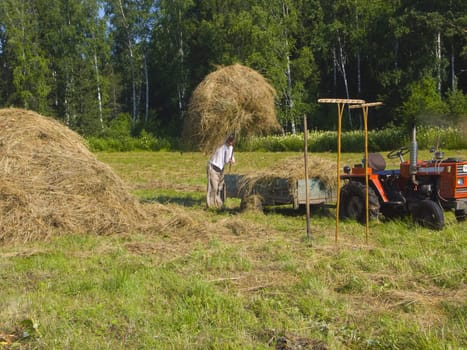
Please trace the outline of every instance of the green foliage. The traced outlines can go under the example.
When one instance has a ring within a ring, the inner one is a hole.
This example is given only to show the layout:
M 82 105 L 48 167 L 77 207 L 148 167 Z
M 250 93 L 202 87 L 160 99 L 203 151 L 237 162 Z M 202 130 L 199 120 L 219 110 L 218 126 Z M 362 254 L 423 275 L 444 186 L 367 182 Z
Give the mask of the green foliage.
M 91 137 L 87 138 L 88 145 L 91 150 L 97 152 L 101 151 L 112 152 L 118 151 L 119 152 L 125 152 L 139 150 L 148 150 L 153 151 L 170 150 L 172 147 L 169 141 L 165 139 L 156 137 L 144 131 L 142 131 L 139 137 L 126 136 L 112 137 Z
M 163 150 L 179 150 L 179 140 L 154 136 L 142 128 L 138 136 L 132 136 L 130 115 L 122 115 L 112 123 L 112 127 L 105 130 L 100 137 L 92 136 L 86 138 L 90 149 L 94 151 L 119 151 L 150 150 L 154 151 Z M 467 149 L 467 140 L 463 129 L 452 127 L 439 127 L 419 126 L 417 130 L 417 141 L 419 149 L 428 150 L 435 146 L 441 149 Z M 303 133 L 292 134 L 260 136 L 238 141 L 236 148 L 241 151 L 282 152 L 298 152 L 303 151 L 304 144 Z M 392 127 L 379 130 L 370 130 L 368 136 L 369 152 L 380 152 L 389 151 L 400 147 L 409 145 L 411 138 L 411 133 L 405 128 Z M 337 131 L 323 131 L 311 130 L 308 134 L 308 151 L 313 152 L 337 152 Z M 342 132 L 341 151 L 347 153 L 364 152 L 364 132 L 354 130 Z
M 345 97 L 384 101 L 385 106 L 379 111 L 375 127 L 384 128 L 391 124 L 409 126 L 413 122 L 441 126 L 465 127 L 465 78 L 462 68 L 466 66 L 465 24 L 466 2 L 458 0 L 443 2 L 365 0 L 351 1 L 293 0 L 237 0 L 224 2 L 183 0 L 174 1 L 86 0 L 75 2 L 52 0 L 48 1 L 2 0 L 0 6 L 0 105 L 23 107 L 56 117 L 84 136 L 100 136 L 121 112 L 131 115 L 133 136 L 139 135 L 140 128 L 160 137 L 178 137 L 192 92 L 204 78 L 218 66 L 239 63 L 256 70 L 264 76 L 277 91 L 276 111 L 285 133 L 300 130 L 303 115 L 314 113 L 313 128 L 326 131 L 336 126 L 329 107 L 317 104 L 318 97 Z M 347 114 L 345 120 L 351 127 L 355 121 Z M 277 145 L 273 147 L 291 149 L 290 145 Z
M 300 134 L 290 134 L 283 136 L 273 136 L 255 137 L 250 139 L 243 142 L 238 143 L 238 147 L 240 150 L 255 151 L 270 151 L 274 152 L 291 151 L 303 149 L 303 137 L 300 137 Z
M 87 141 L 89 148 L 93 151 L 117 151 L 124 152 L 138 150 L 148 150 L 152 151 L 169 150 L 173 148 L 172 144 L 168 139 L 156 137 L 144 129 L 140 129 L 138 135 L 133 135 L 134 130 L 133 126 L 132 117 L 128 114 L 121 113 L 113 120 L 109 123 L 109 127 L 103 130 L 99 136 L 91 136 L 87 137 Z
M 52 89 L 50 80 L 51 74 L 49 70 L 49 58 L 39 43 L 40 35 L 36 29 L 39 24 L 37 16 L 37 9 L 26 2 L 11 0 L 6 0 L 1 2 L 0 7 L 0 22 L 3 29 L 9 29 L 6 33 L 6 38 L 7 48 L 1 47 L 0 54 L 6 55 L 9 69 L 11 69 L 11 83 L 14 88 L 9 90 L 14 93 L 7 98 L 13 98 L 12 102 L 20 107 L 28 109 L 32 109 L 42 113 L 48 112 L 49 108 L 47 99 Z
M 422 149 L 429 149 L 433 147 L 438 147 L 442 149 L 463 149 L 467 148 L 467 140 L 465 136 L 465 131 L 457 128 L 451 127 L 421 127 L 417 129 L 417 136 L 418 146 Z
M 409 86 L 409 91 L 407 100 L 403 103 L 402 110 L 402 114 L 405 119 L 405 125 L 410 127 L 413 125 L 438 125 L 443 122 L 443 116 L 447 114 L 448 110 L 446 105 L 442 100 L 436 89 L 436 82 L 433 78 L 425 77 L 421 81 L 414 83 Z
M 116 118 L 109 122 L 109 126 L 103 131 L 102 136 L 110 138 L 115 137 L 114 138 L 131 136 L 132 132 L 132 119 L 131 115 L 124 113 L 119 113 Z
M 451 127 L 446 128 L 422 126 L 417 128 L 417 141 L 420 149 L 429 149 L 437 145 L 441 148 L 448 149 L 465 149 L 467 145 L 463 130 Z M 255 137 L 238 144 L 239 149 L 250 151 L 270 151 L 274 152 L 291 151 L 303 151 L 304 144 L 303 133 L 297 134 L 290 134 L 279 136 L 275 136 Z M 370 130 L 368 136 L 369 152 L 389 151 L 402 146 L 408 146 L 411 135 L 405 128 L 400 128 L 393 127 L 380 130 Z M 308 132 L 308 150 L 312 152 L 337 152 L 337 132 L 333 131 L 315 131 Z M 364 133 L 359 131 L 347 131 L 342 133 L 342 141 L 341 148 L 342 152 L 364 152 Z
M 449 109 L 449 113 L 447 116 L 448 121 L 455 126 L 459 126 L 467 123 L 467 95 L 460 90 L 449 90 L 447 94 L 447 99 L 446 103 L 447 103 Z

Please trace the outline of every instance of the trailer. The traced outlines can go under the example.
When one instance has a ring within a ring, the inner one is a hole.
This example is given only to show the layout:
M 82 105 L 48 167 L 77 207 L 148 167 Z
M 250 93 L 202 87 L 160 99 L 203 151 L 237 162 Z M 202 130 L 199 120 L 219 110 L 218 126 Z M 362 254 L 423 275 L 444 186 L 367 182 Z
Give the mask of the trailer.
M 307 201 L 306 186 L 306 182 L 308 182 L 309 192 L 309 205 L 318 205 L 335 206 L 337 195 L 336 189 L 331 188 L 318 178 L 311 178 L 306 181 L 304 179 L 297 179 L 271 176 L 264 180 L 255 182 L 253 186 L 243 186 L 245 175 L 235 174 L 225 174 L 224 179 L 225 183 L 224 194 L 226 198 L 240 198 L 242 202 L 240 207 L 245 207 L 245 203 L 253 196 L 259 199 L 261 206 L 292 205 L 295 210 L 302 206 L 306 206 Z

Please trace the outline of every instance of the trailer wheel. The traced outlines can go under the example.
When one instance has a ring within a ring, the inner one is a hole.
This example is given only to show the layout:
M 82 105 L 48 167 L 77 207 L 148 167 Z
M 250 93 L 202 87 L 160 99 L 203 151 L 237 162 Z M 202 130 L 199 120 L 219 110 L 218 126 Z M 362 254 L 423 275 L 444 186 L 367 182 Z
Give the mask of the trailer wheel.
M 355 219 L 363 224 L 366 220 L 365 209 L 365 198 L 366 194 L 365 185 L 359 182 L 351 181 L 341 188 L 340 200 L 339 217 L 342 219 Z M 380 204 L 377 196 L 372 188 L 369 188 L 368 194 L 369 204 L 369 219 L 377 219 L 379 215 Z
M 431 200 L 423 200 L 413 206 L 411 210 L 412 217 L 415 222 L 422 226 L 437 230 L 443 229 L 444 225 L 444 215 L 443 210 L 440 205 L 435 202 Z
M 461 209 L 462 210 L 455 210 L 455 216 L 458 222 L 462 222 L 466 220 L 466 215 L 465 210 Z

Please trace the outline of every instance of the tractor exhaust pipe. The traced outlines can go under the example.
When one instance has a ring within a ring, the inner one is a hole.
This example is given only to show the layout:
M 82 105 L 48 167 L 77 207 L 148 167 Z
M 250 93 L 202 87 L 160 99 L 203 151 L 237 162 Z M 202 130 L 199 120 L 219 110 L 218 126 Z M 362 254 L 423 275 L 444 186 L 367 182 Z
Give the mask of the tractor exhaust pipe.
M 416 176 L 417 172 L 418 151 L 418 148 L 416 136 L 416 129 L 415 125 L 414 125 L 412 133 L 412 140 L 410 144 L 409 151 L 410 149 L 410 164 L 409 168 L 410 174 L 412 178 L 413 183 L 417 184 Z

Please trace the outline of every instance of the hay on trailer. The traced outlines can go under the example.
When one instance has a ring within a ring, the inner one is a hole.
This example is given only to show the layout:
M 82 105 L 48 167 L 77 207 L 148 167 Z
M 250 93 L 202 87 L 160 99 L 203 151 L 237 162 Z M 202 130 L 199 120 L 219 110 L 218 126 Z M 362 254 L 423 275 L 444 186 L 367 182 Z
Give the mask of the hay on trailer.
M 266 133 L 279 128 L 279 124 L 276 117 L 274 102 L 275 96 L 275 90 L 261 74 L 252 69 L 239 64 L 219 68 L 206 76 L 194 91 L 190 99 L 187 117 L 184 125 L 183 136 L 186 146 L 192 149 L 196 147 L 205 152 L 210 152 L 223 143 L 228 134 L 232 133 L 242 137 Z
M 253 190 L 256 185 L 260 185 L 266 187 L 277 179 L 282 178 L 287 179 L 291 196 L 295 191 L 297 180 L 305 178 L 304 160 L 304 156 L 295 156 L 286 158 L 278 162 L 269 168 L 249 174 L 245 174 L 240 181 L 239 186 L 239 193 L 246 196 L 254 192 Z M 318 178 L 324 185 L 330 189 L 337 189 L 337 172 L 336 163 L 332 161 L 318 157 L 308 156 L 307 162 L 308 166 L 308 178 Z
M 135 198 L 129 194 L 128 188 L 118 176 L 106 165 L 98 161 L 85 145 L 84 141 L 80 136 L 57 121 L 27 110 L 17 109 L 1 109 L 0 117 L 0 242 L 34 240 L 48 237 L 56 233 L 96 233 L 100 234 L 129 232 L 139 227 L 147 215 Z

